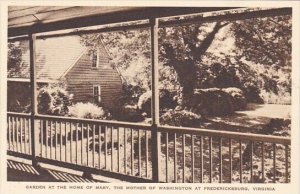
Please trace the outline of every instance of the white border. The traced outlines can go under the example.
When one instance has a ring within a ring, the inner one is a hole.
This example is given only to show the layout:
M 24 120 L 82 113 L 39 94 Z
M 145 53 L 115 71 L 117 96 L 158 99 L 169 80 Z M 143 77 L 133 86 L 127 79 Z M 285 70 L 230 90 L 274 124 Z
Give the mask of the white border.
M 162 185 L 175 186 L 198 186 L 202 187 L 207 186 L 245 186 L 250 189 L 255 186 L 271 186 L 276 188 L 275 192 L 262 191 L 262 193 L 299 194 L 299 146 L 299 120 L 300 116 L 299 105 L 299 88 L 300 90 L 299 79 L 300 54 L 299 46 L 300 44 L 299 37 L 300 2 L 296 1 L 165 1 L 91 1 L 77 1 L 73 0 L 57 1 L 13 1 L 0 1 L 0 14 L 1 12 L 0 29 L 1 34 L 0 45 L 1 56 L 0 67 L 1 72 L 0 81 L 1 85 L 0 92 L 0 111 L 1 133 L 1 154 L 0 158 L 1 168 L 1 189 L 0 193 L 6 194 L 23 193 L 57 193 L 78 193 L 82 194 L 82 192 L 97 193 L 101 192 L 106 193 L 131 193 L 133 192 L 146 194 L 155 192 L 158 193 L 181 193 L 184 191 L 150 190 L 108 190 L 90 190 L 86 189 L 80 190 L 60 190 L 54 189 L 38 190 L 26 189 L 26 185 L 67 185 L 79 185 L 74 183 L 37 183 L 7 182 L 6 179 L 6 95 L 7 88 L 6 85 L 6 63 L 7 55 L 6 51 L 7 39 L 7 5 L 38 5 L 43 6 L 50 5 L 55 6 L 62 5 L 66 6 L 70 5 L 95 6 L 203 6 L 220 6 L 224 7 L 228 6 L 261 7 L 293 7 L 293 38 L 292 59 L 293 63 L 292 72 L 292 154 L 291 152 L 292 160 L 291 183 L 287 184 L 200 184 L 195 183 L 191 184 L 133 184 L 117 183 L 96 184 L 99 185 L 109 185 L 110 187 L 123 185 L 142 186 L 140 185 L 157 187 Z M 241 191 L 234 192 L 232 191 L 201 191 L 186 191 L 190 193 L 228 193 L 232 194 L 237 193 L 241 193 Z M 84 183 L 79 184 L 85 187 L 94 184 Z M 258 191 L 242 192 L 245 193 L 259 193 Z

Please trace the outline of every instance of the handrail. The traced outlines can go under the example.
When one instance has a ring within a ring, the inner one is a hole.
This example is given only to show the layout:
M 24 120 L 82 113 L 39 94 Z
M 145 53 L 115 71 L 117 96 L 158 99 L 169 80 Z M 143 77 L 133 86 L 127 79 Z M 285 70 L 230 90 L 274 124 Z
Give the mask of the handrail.
M 256 134 L 237 132 L 228 131 L 197 128 L 178 127 L 168 126 L 159 126 L 158 129 L 159 132 L 176 133 L 188 134 L 204 136 L 209 136 L 225 138 L 236 139 L 240 139 L 254 141 L 260 141 L 268 143 L 274 143 L 286 145 L 290 145 L 292 140 L 288 137 L 275 136 L 269 135 Z
M 30 113 L 26 113 L 12 112 L 7 112 L 7 115 L 10 116 L 14 116 L 27 117 L 29 118 L 31 116 Z
M 132 128 L 136 128 L 146 130 L 151 130 L 151 125 L 144 124 L 140 124 L 127 122 L 116 121 L 110 120 L 103 120 L 89 119 L 70 117 L 61 116 L 57 116 L 41 115 L 39 114 L 34 116 L 34 119 L 48 119 L 61 121 L 62 120 L 65 122 L 76 122 L 92 124 L 113 125 L 118 125 L 118 127 Z M 30 117 L 30 114 L 22 113 L 8 112 L 7 114 L 10 116 L 26 116 Z
M 198 128 L 167 126 L 158 126 L 158 132 L 179 133 L 198 135 L 220 137 L 224 138 L 239 139 L 254 141 L 259 141 L 289 145 L 291 144 L 291 138 L 287 137 L 276 136 L 268 135 L 256 134 L 237 132 L 227 131 L 221 130 L 217 130 Z M 77 122 L 93 124 L 113 125 L 117 125 L 120 127 L 135 128 L 147 130 L 151 130 L 151 125 L 136 123 L 124 122 L 108 120 L 104 120 L 86 119 L 72 117 L 54 116 L 42 115 L 38 115 L 33 118 L 38 119 L 64 120 L 62 121 L 67 122 Z M 30 114 L 22 113 L 8 112 L 7 114 L 11 116 L 15 116 L 30 117 Z

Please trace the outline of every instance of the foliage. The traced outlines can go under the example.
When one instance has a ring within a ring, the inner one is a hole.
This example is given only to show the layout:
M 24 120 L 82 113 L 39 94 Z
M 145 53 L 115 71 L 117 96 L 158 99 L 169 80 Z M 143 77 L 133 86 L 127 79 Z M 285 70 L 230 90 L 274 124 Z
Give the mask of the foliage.
M 291 93 L 291 16 L 279 16 L 274 17 L 259 18 L 227 22 L 204 23 L 200 24 L 193 24 L 186 26 L 176 26 L 159 28 L 159 52 L 160 90 L 165 89 L 174 94 L 183 106 L 190 101 L 194 94 L 194 89 L 207 88 L 222 88 L 235 87 L 242 90 L 248 102 L 264 103 L 260 95 L 261 90 L 278 95 L 279 90 L 287 93 Z M 114 66 L 118 67 L 126 79 L 128 85 L 140 87 L 143 92 L 150 90 L 151 79 L 150 68 L 150 51 L 149 30 L 135 30 L 97 34 L 82 36 L 82 42 L 91 48 L 96 47 L 99 41 L 105 45 L 110 53 Z M 126 103 L 133 105 L 137 102 L 135 97 L 135 103 Z
M 278 94 L 276 94 L 272 92 L 268 92 L 264 90 L 261 90 L 260 95 L 261 97 L 264 101 L 265 102 L 269 104 L 291 104 L 291 93 L 283 91 L 279 91 Z
M 160 111 L 162 111 L 170 109 L 176 109 L 174 108 L 178 105 L 177 98 L 177 97 L 175 93 L 170 91 L 166 89 L 161 89 L 159 95 L 159 100 L 160 104 L 159 105 Z M 149 116 L 151 116 L 151 104 L 152 92 L 150 91 L 148 91 L 146 92 L 140 96 L 137 106 L 140 111 L 140 112 L 144 113 L 144 112 Z
M 68 115 L 72 117 L 82 118 L 91 119 L 106 119 L 110 118 L 110 114 L 101 107 L 98 107 L 97 105 L 90 103 L 84 103 L 80 102 L 68 107 L 69 111 Z
M 231 95 L 233 102 L 233 108 L 235 111 L 244 110 L 246 109 L 247 103 L 246 99 L 242 90 L 238 88 L 230 87 L 231 88 L 226 88 L 221 90 L 227 93 L 227 94 Z
M 30 101 L 31 97 L 29 84 L 27 83 L 12 82 L 8 82 L 7 93 L 7 110 L 13 112 L 29 113 L 30 111 Z
M 169 110 L 161 116 L 160 121 L 161 124 L 164 125 L 176 126 L 193 127 L 198 127 L 201 121 L 201 116 L 190 111 L 186 110 L 173 110 L 171 109 Z
M 234 111 L 234 106 L 233 99 L 230 94 L 227 93 L 217 88 L 211 88 L 207 89 L 199 89 L 195 90 L 194 94 L 188 103 L 187 106 L 191 111 L 197 114 L 199 114 L 203 116 L 218 116 L 232 114 Z
M 64 86 L 60 84 L 51 84 L 49 85 L 41 88 L 38 93 L 38 111 L 40 114 L 55 115 L 66 115 L 68 112 L 68 108 L 72 103 L 73 95 L 71 95 L 66 91 L 65 86 Z
M 19 44 L 19 42 L 13 42 L 15 43 L 9 42 L 8 45 L 8 59 L 7 61 L 8 77 L 24 77 L 24 72 L 21 71 L 23 63 L 22 60 L 22 50 Z
M 140 111 L 140 112 L 144 112 L 147 113 L 148 116 L 151 116 L 151 99 L 152 95 L 151 91 L 148 91 L 144 93 L 140 96 L 137 106 Z

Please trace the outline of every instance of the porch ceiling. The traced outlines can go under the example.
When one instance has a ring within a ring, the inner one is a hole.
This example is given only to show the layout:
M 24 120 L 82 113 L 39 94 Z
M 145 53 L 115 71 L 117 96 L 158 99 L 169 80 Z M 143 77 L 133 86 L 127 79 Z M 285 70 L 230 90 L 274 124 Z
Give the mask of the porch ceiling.
M 47 32 L 57 30 L 77 28 L 90 26 L 123 22 L 147 19 L 154 17 L 166 17 L 180 15 L 223 10 L 232 9 L 235 7 L 130 7 L 88 6 L 30 6 L 10 6 L 8 9 L 8 37 L 27 35 L 30 32 L 36 33 L 43 32 Z

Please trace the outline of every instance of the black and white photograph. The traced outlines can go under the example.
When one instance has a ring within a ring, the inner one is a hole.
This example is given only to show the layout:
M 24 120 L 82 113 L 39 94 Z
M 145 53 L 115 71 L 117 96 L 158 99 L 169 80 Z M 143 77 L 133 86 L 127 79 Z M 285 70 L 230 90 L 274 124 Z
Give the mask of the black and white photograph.
M 260 184 L 256 191 L 275 192 L 274 185 L 287 185 L 297 180 L 292 174 L 294 165 L 298 165 L 298 161 L 292 158 L 296 148 L 291 144 L 295 130 L 299 130 L 299 126 L 292 128 L 293 106 L 298 104 L 299 99 L 294 100 L 293 59 L 293 21 L 295 6 L 279 6 L 273 2 L 274 6 L 195 6 L 191 5 L 181 6 L 141 6 L 95 5 L 75 6 L 55 5 L 7 5 L 7 35 L 5 44 L 6 50 L 1 50 L 1 56 L 5 56 L 6 63 L 1 82 L 7 88 L 0 93 L 6 97 L 5 108 L 6 123 L 2 124 L 6 142 L 1 144 L 6 156 L 5 167 L 7 171 L 5 181 L 9 183 L 76 183 L 76 187 L 83 183 L 95 184 L 106 183 L 167 183 L 167 190 L 180 190 L 178 183 L 193 183 L 199 187 L 203 184 L 217 186 L 234 185 L 233 191 L 246 192 L 248 186 Z M 134 185 L 139 188 L 145 185 Z

